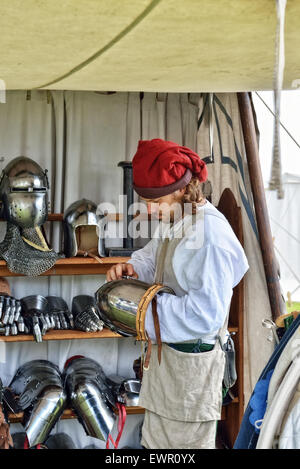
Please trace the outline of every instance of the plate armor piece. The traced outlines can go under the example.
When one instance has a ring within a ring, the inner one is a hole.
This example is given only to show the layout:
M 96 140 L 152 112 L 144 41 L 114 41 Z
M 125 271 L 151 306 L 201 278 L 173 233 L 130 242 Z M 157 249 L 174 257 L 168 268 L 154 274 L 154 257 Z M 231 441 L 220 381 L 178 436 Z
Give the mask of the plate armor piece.
M 23 425 L 27 435 L 29 447 L 35 446 L 42 443 L 46 440 L 52 429 L 60 417 L 66 405 L 66 394 L 63 387 L 61 375 L 57 366 L 46 360 L 33 360 L 21 366 L 17 371 L 9 386 L 10 391 L 17 397 L 16 401 L 20 411 L 25 411 Z
M 124 336 L 137 336 L 137 319 L 140 313 L 142 301 L 146 298 L 152 295 L 151 290 L 158 294 L 165 292 L 170 294 L 174 294 L 172 289 L 163 285 L 159 286 L 154 290 L 155 285 L 151 285 L 133 278 L 127 277 L 121 279 L 112 281 L 106 283 L 99 288 L 95 294 L 96 301 L 100 314 L 101 319 L 108 328 Z
M 95 361 L 89 358 L 81 357 L 75 357 L 68 360 L 66 366 L 64 374 L 64 382 L 70 402 L 85 430 L 87 435 L 106 441 L 113 427 L 116 417 L 113 408 L 115 405 L 115 398 L 108 384 L 107 379 L 100 365 Z

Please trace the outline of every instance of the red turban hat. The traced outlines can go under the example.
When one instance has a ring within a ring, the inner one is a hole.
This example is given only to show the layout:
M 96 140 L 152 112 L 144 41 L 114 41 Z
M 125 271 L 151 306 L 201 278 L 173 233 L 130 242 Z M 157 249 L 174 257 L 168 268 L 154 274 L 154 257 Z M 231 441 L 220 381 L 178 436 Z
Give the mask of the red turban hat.
M 207 178 L 207 170 L 206 165 L 195 152 L 188 148 L 169 141 L 157 139 L 151 140 L 143 140 L 139 141 L 137 151 L 132 160 L 133 174 L 133 186 L 136 192 L 141 196 L 147 198 L 155 198 L 170 194 L 175 191 L 184 187 L 189 183 L 192 177 L 196 177 L 203 183 Z

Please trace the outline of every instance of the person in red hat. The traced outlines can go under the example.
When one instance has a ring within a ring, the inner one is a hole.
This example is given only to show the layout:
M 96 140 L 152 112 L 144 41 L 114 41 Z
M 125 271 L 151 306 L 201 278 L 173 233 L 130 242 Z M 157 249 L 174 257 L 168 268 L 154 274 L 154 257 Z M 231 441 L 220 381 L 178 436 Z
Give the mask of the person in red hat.
M 114 265 L 107 273 L 107 281 L 119 279 L 125 274 L 151 284 L 160 282 L 173 289 L 175 294 L 163 293 L 157 296 L 156 306 L 162 346 L 157 338 L 151 303 L 146 313 L 145 327 L 152 344 L 149 365 L 144 368 L 139 404 L 145 408 L 145 416 L 142 431 L 142 447 L 150 449 L 173 449 L 215 448 L 216 424 L 221 417 L 222 397 L 222 386 L 225 363 L 225 356 L 222 346 L 227 339 L 227 323 L 233 288 L 240 282 L 249 267 L 244 251 L 227 220 L 202 194 L 202 184 L 207 178 L 207 166 L 194 151 L 176 143 L 159 139 L 139 141 L 137 151 L 132 161 L 134 189 L 147 204 L 149 213 L 160 220 L 159 227 L 145 247 L 134 252 L 127 263 Z

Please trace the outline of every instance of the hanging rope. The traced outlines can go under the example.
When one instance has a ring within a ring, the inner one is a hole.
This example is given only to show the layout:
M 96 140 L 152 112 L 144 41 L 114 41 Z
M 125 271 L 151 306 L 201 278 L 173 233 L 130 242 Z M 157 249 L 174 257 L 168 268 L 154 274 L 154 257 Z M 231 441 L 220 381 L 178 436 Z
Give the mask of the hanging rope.
M 293 235 L 284 227 L 274 219 L 270 215 L 270 218 L 272 221 L 273 222 L 277 225 L 284 231 L 293 239 L 300 244 L 300 239 L 295 237 L 294 235 Z
M 299 143 L 285 126 L 281 121 L 279 121 L 280 125 L 284 130 L 287 134 L 293 141 L 298 147 L 299 148 L 300 148 L 300 144 Z M 272 110 L 267 104 L 257 91 L 255 91 L 255 93 L 265 106 L 274 117 L 275 117 L 275 113 Z
M 277 190 L 277 198 L 281 200 L 284 196 L 284 193 L 282 185 L 281 170 L 281 160 L 280 137 L 280 108 L 281 92 L 283 80 L 285 56 L 284 55 L 284 25 L 286 2 L 288 0 L 276 0 L 277 22 L 275 44 L 275 57 L 274 80 L 273 89 L 274 87 L 274 106 L 275 110 L 274 129 L 273 155 L 271 173 L 271 178 L 269 184 L 269 190 Z
M 284 262 L 288 269 L 299 283 L 300 283 L 300 279 L 296 273 L 293 270 L 290 266 L 289 262 L 285 260 L 285 259 L 278 249 L 274 243 L 274 248 L 278 254 L 281 258 L 283 262 Z
M 106 44 L 96 52 L 73 68 L 62 75 L 54 79 L 49 82 L 32 89 L 39 89 L 48 87 L 67 78 L 77 72 L 81 70 L 93 62 L 127 35 L 147 17 L 152 11 L 162 0 L 152 0 L 142 12 L 127 26 L 114 37 Z

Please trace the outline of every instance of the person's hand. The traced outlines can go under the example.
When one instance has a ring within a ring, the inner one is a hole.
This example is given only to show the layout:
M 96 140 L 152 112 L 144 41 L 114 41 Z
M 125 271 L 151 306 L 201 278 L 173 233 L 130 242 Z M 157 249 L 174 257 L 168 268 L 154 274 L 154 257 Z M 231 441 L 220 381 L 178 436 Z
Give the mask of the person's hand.
M 109 281 L 116 280 L 122 278 L 122 276 L 126 275 L 137 279 L 138 275 L 135 271 L 133 265 L 129 263 L 120 263 L 113 266 L 107 271 L 106 276 L 106 280 Z

